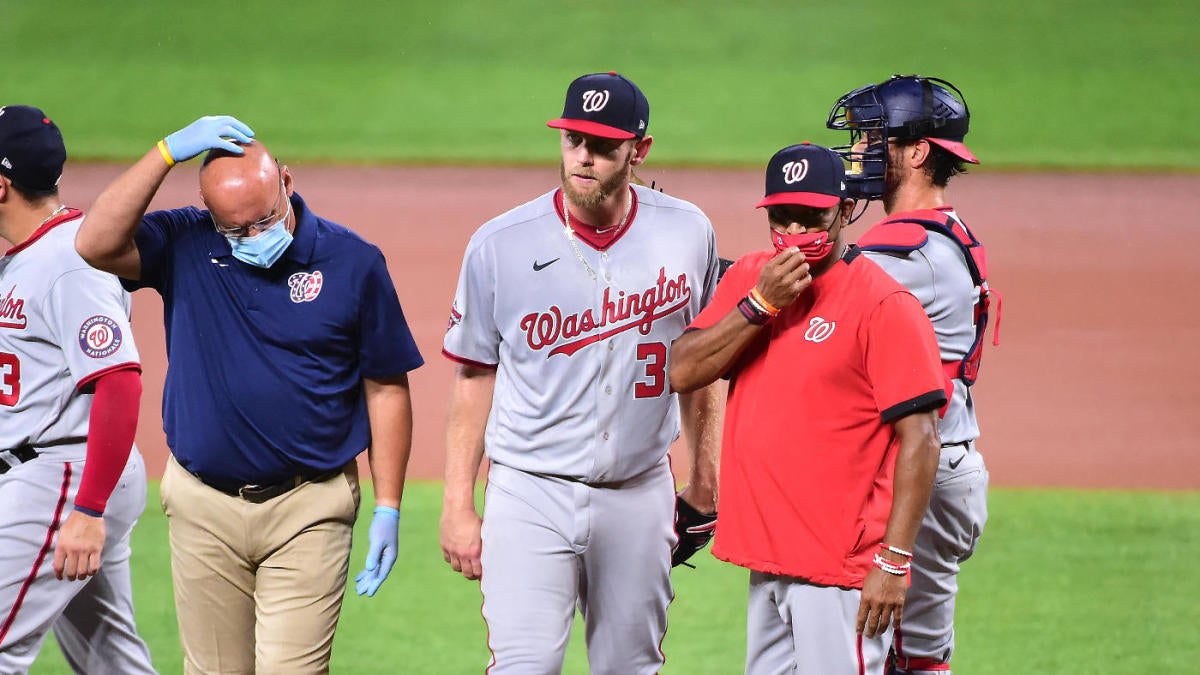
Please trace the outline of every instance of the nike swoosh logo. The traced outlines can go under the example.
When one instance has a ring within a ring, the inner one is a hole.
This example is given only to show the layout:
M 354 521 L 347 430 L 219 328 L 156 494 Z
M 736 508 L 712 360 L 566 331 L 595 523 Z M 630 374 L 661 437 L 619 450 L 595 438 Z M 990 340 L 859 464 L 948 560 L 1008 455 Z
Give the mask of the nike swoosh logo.
M 544 263 L 540 264 L 535 260 L 532 265 L 535 272 L 540 271 L 553 264 L 561 258 L 556 258 Z
M 951 469 L 956 469 L 966 457 L 966 453 L 956 460 L 951 460 L 948 464 Z

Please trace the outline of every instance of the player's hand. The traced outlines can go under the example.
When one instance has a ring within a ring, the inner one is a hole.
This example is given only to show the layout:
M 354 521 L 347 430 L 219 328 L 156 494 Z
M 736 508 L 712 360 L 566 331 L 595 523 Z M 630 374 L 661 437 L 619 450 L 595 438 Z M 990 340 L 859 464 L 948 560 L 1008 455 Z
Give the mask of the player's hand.
M 717 508 L 717 494 L 714 486 L 710 487 L 706 487 L 696 484 L 689 483 L 682 489 L 678 492 L 677 496 L 682 499 L 699 512 L 705 514 L 710 514 L 716 512 Z
M 804 254 L 795 247 L 791 247 L 779 253 L 764 265 L 761 271 L 758 286 L 759 291 L 767 301 L 775 307 L 781 309 L 793 303 L 811 284 L 812 280 Z
M 53 568 L 57 579 L 84 580 L 98 573 L 100 567 L 101 555 L 105 541 L 106 531 L 103 517 L 96 517 L 72 510 L 58 531 L 53 560 Z
M 386 506 L 375 506 L 368 536 L 369 546 L 365 567 L 355 578 L 357 594 L 373 597 L 388 576 L 397 559 L 398 549 L 398 531 L 400 515 L 398 509 Z
M 250 127 L 231 116 L 206 116 L 169 135 L 165 139 L 167 148 L 175 162 L 184 162 L 210 149 L 221 149 L 239 155 L 243 154 L 243 149 L 237 144 L 249 144 L 255 135 Z
M 473 506 L 468 508 L 455 510 L 443 510 L 440 526 L 440 536 L 444 559 L 456 572 L 460 572 L 467 580 L 479 580 L 482 575 L 481 555 L 482 545 L 481 534 L 482 520 Z
M 873 565 L 864 582 L 856 624 L 856 632 L 868 638 L 875 638 L 881 636 L 891 624 L 894 628 L 900 626 L 907 587 L 907 577 L 890 574 Z

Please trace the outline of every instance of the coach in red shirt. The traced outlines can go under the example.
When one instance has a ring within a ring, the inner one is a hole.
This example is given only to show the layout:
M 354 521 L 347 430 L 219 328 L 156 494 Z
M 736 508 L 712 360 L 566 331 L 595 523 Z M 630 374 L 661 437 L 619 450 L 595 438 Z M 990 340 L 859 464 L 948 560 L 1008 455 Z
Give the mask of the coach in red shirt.
M 805 143 L 782 149 L 768 163 L 764 199 L 774 249 L 751 253 L 738 260 L 723 277 L 712 301 L 671 348 L 669 376 L 675 390 L 688 393 L 725 375 L 730 381 L 721 459 L 720 515 L 713 555 L 751 570 L 748 612 L 747 672 L 793 672 L 820 674 L 882 672 L 894 627 L 900 624 L 912 547 L 931 489 L 939 454 L 936 412 L 945 403 L 939 354 L 932 328 L 917 299 L 841 237 L 854 205 L 845 195 L 843 161 L 829 149 Z

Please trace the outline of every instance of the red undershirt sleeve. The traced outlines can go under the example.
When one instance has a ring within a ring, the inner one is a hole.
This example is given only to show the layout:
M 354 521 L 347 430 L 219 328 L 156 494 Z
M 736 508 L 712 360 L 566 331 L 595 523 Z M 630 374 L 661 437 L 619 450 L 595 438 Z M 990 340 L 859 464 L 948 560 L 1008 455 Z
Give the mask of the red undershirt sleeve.
M 139 369 L 131 367 L 107 373 L 94 380 L 94 395 L 91 409 L 85 466 L 75 503 L 76 510 L 97 517 L 103 515 L 108 500 L 126 465 L 135 437 L 142 386 Z

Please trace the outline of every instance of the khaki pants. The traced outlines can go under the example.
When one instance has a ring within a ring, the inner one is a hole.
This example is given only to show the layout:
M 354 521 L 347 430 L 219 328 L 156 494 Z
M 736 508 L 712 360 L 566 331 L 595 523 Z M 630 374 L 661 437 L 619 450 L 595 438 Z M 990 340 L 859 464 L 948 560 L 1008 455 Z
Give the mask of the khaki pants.
M 319 483 L 307 483 L 260 505 L 210 489 L 170 458 L 161 485 L 162 507 L 168 518 L 176 610 L 187 673 L 328 673 L 332 643 L 347 579 L 352 530 L 360 500 L 356 464 L 348 463 L 344 475 Z

